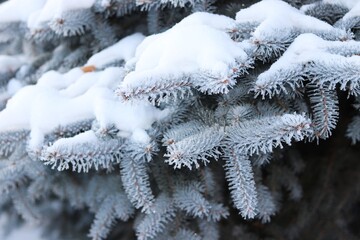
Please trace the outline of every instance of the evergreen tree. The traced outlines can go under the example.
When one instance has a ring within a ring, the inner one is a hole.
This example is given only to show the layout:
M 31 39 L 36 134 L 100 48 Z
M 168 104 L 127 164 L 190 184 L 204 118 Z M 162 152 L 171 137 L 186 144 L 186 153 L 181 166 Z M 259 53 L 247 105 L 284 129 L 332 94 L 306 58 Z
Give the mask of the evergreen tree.
M 360 2 L 348 0 L 298 1 L 265 0 L 261 1 L 199 0 L 7 0 L 0 3 L 0 213 L 6 216 L 8 230 L 18 227 L 25 221 L 38 224 L 46 239 L 207 239 L 359 239 L 360 207 L 360 165 L 357 159 L 360 152 L 356 144 L 360 139 L 359 97 L 360 93 L 360 45 L 359 40 Z

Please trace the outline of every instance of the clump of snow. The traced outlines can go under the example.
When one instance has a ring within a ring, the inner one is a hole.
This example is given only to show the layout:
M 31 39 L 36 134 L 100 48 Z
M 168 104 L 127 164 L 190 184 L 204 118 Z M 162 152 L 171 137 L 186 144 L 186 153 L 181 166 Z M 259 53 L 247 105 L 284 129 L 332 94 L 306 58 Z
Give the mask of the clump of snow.
M 1 4 L 0 5 L 0 22 L 20 22 L 18 21 L 26 22 L 32 13 L 37 11 L 43 7 L 46 1 L 47 0 L 8 0 Z
M 280 76 L 282 72 L 285 72 L 289 69 L 296 68 L 300 64 L 304 64 L 311 59 L 313 55 L 324 56 L 322 47 L 325 46 L 321 44 L 325 41 L 324 40 L 312 34 L 302 34 L 294 40 L 294 41 L 285 52 L 268 70 L 264 72 L 259 75 L 255 84 L 256 89 L 262 89 L 266 86 L 270 84 L 274 84 L 277 78 L 273 76 L 276 76 L 278 72 Z
M 112 90 L 99 84 L 94 83 L 86 92 L 75 97 L 70 97 L 51 87 L 38 85 L 23 87 L 13 98 L 9 100 L 7 106 L 0 114 L 0 130 L 3 131 L 18 129 L 30 129 L 31 131 L 29 147 L 35 148 L 42 144 L 45 135 L 53 131 L 56 127 L 65 125 L 86 119 L 96 118 L 101 126 L 105 128 L 112 123 L 126 136 L 131 136 L 133 132 L 143 131 L 150 128 L 153 122 L 165 117 L 167 111 L 162 111 L 145 102 L 133 103 L 123 103 L 116 100 Z M 134 139 L 138 141 L 149 141 L 146 133 L 142 138 Z M 84 77 L 89 74 L 85 74 L 81 77 Z
M 45 73 L 41 76 L 37 82 L 38 87 L 39 86 L 48 86 L 57 89 L 62 89 L 67 87 L 71 84 L 75 82 L 78 78 L 82 76 L 84 73 L 81 69 L 82 68 L 77 67 L 72 69 L 66 73 L 62 74 L 56 71 L 52 70 Z
M 60 91 L 61 95 L 69 97 L 74 97 L 82 95 L 92 87 L 106 87 L 112 89 L 114 88 L 116 83 L 124 77 L 125 73 L 123 68 L 116 67 L 112 67 L 106 69 L 102 71 L 93 72 L 89 72 L 82 75 L 71 84 L 67 86 L 67 88 Z
M 18 91 L 23 87 L 23 83 L 20 81 L 14 78 L 8 82 L 8 83 L 6 87 L 6 91 L 2 92 L 0 95 L 0 102 L 4 102 L 8 100 L 11 97 Z
M 29 129 L 30 125 L 29 124 L 30 108 L 35 97 L 37 96 L 38 92 L 37 88 L 34 86 L 27 86 L 18 91 L 7 103 L 6 108 L 0 112 L 0 131 L 8 131 L 20 129 Z
M 355 17 L 360 17 L 360 2 L 358 1 L 356 1 L 356 4 L 355 4 L 351 7 L 349 12 L 345 14 L 345 17 L 344 15 L 343 20 L 345 20 Z
M 97 68 L 101 68 L 106 65 L 115 61 L 119 60 L 123 60 L 127 61 L 135 55 L 135 51 L 137 46 L 142 42 L 145 37 L 142 33 L 136 33 L 122 39 L 118 42 L 94 55 L 88 60 L 86 65 L 92 65 Z
M 117 84 L 119 80 L 113 74 L 117 71 L 118 73 L 123 72 L 121 68 L 112 68 L 96 73 L 87 73 L 82 75 L 78 80 L 80 84 L 76 81 L 63 90 L 56 89 L 49 84 L 39 84 L 31 86 L 26 86 L 16 93 L 8 102 L 5 109 L 0 114 L 0 131 L 27 129 L 31 130 L 29 147 L 35 148 L 42 144 L 45 134 L 51 133 L 56 127 L 87 119 L 93 118 L 97 119 L 101 127 L 105 128 L 111 124 L 115 125 L 122 133 L 125 136 L 131 137 L 132 133 L 136 131 L 138 137 L 139 136 L 138 131 L 145 133 L 136 139 L 138 141 L 148 141 L 149 139 L 145 131 L 150 128 L 152 123 L 166 116 L 167 111 L 162 111 L 145 102 L 122 103 L 116 99 L 111 88 Z M 91 84 L 85 84 L 87 79 Z M 73 91 L 66 91 L 71 88 Z
M 286 51 L 281 58 L 276 61 L 270 68 L 268 71 L 270 71 L 276 68 L 285 68 L 292 64 L 304 64 L 315 59 L 325 61 L 332 61 L 329 59 L 329 55 L 334 55 L 338 54 L 345 55 L 348 53 L 344 52 L 348 49 L 347 45 L 352 44 L 356 44 L 350 48 L 354 50 L 360 51 L 360 44 L 353 40 L 345 42 L 339 41 L 328 41 L 321 38 L 313 34 L 308 34 L 303 34 L 296 38 Z M 336 52 L 336 54 L 332 53 L 335 48 L 344 53 Z
M 45 22 L 47 22 L 58 17 L 63 13 L 67 11 L 75 10 L 80 9 L 89 9 L 95 2 L 95 0 L 32 0 L 10 0 L 0 4 L 0 22 L 20 22 L 18 21 L 27 22 L 29 29 L 35 29 L 41 26 Z
M 7 93 L 11 96 L 13 95 L 23 87 L 23 83 L 22 82 L 18 80 L 13 78 L 14 79 L 11 79 L 7 85 Z
M 140 44 L 136 51 L 135 57 L 127 62 L 127 68 L 134 70 L 126 76 L 120 87 L 126 89 L 140 86 L 144 83 L 148 84 L 151 81 L 158 79 L 180 79 L 186 76 L 195 75 L 199 73 L 206 73 L 210 76 L 215 76 L 220 79 L 228 79 L 234 73 L 233 70 L 246 62 L 248 57 L 239 44 L 235 42 L 225 33 L 225 29 L 231 28 L 235 23 L 232 19 L 209 13 L 195 13 L 186 18 L 170 29 L 162 33 L 149 36 Z M 191 79 L 196 87 L 196 77 Z
M 63 12 L 74 10 L 83 9 L 87 9 L 91 7 L 95 2 L 95 0 L 75 0 L 77 1 L 71 0 L 47 0 L 45 5 L 40 9 L 37 11 L 35 11 L 29 16 L 27 24 L 30 29 L 35 29 L 39 27 L 45 22 L 47 22 L 53 19 L 55 19 L 61 16 Z
M 140 49 L 136 55 L 137 59 L 135 72 L 126 77 L 126 81 L 133 75 L 142 72 L 151 73 L 146 71 L 152 70 L 160 74 L 167 72 L 174 74 L 177 72 L 193 72 L 199 69 L 205 69 L 209 71 L 216 71 L 228 73 L 228 65 L 236 65 L 235 58 L 246 59 L 246 54 L 225 34 L 204 25 L 195 25 L 181 28 L 176 27 L 163 34 L 159 34 L 153 38 L 151 42 L 146 42 L 147 46 Z
M 307 4 L 301 6 L 300 9 L 301 12 L 304 13 L 305 13 L 310 9 L 315 6 L 316 6 L 317 2 L 313 3 Z
M 85 93 L 91 87 L 96 83 L 100 81 L 101 77 L 105 72 L 110 71 L 107 69 L 103 71 L 94 72 L 90 72 L 83 74 L 72 83 L 65 88 L 60 91 L 61 95 L 69 97 L 76 97 L 81 95 Z M 122 68 L 118 70 L 122 73 Z M 122 75 L 114 75 L 119 77 Z M 113 80 L 112 77 L 111 80 Z
M 102 71 L 84 72 L 82 68 L 77 67 L 66 73 L 61 73 L 54 71 L 46 72 L 38 81 L 36 85 L 26 86 L 19 90 L 20 87 L 15 80 L 9 86 L 14 90 L 8 90 L 16 94 L 7 101 L 6 108 L 0 112 L 0 131 L 19 130 L 25 129 L 31 130 L 30 135 L 29 148 L 38 149 L 43 143 L 44 137 L 58 127 L 88 119 L 96 119 L 102 129 L 110 125 L 119 128 L 119 136 L 130 137 L 135 141 L 146 142 L 151 140 L 146 132 L 154 122 L 163 118 L 168 114 L 168 110 L 159 110 L 147 102 L 121 102 L 115 97 L 113 89 L 121 82 L 126 73 L 123 67 L 109 67 Z M 131 58 L 135 52 L 135 48 L 144 37 L 140 34 L 135 34 L 120 41 L 111 48 L 105 50 L 94 57 L 89 63 L 106 64 L 110 59 L 125 60 Z M 14 64 L 8 64 L 13 68 Z
M 151 128 L 151 126 L 154 122 L 159 121 L 164 118 L 169 114 L 169 110 L 160 110 L 149 104 L 151 103 L 145 101 L 127 102 L 120 102 L 112 96 L 108 90 L 104 90 L 101 94 L 99 98 L 94 105 L 94 112 L 100 127 L 106 128 L 108 126 L 114 124 L 121 132 L 118 134 L 123 137 L 131 137 L 134 141 L 143 142 L 149 142 L 150 138 L 145 131 Z
M 26 63 L 26 57 L 22 55 L 11 56 L 5 55 L 0 55 L 0 74 L 6 72 L 14 72 L 19 69 L 22 65 Z
M 182 27 L 190 26 L 195 25 L 205 25 L 218 30 L 225 32 L 229 29 L 234 26 L 235 23 L 233 19 L 223 15 L 214 14 L 210 14 L 205 12 L 199 12 L 194 14 L 190 15 L 177 24 L 177 27 L 181 26 Z
M 292 31 L 296 30 L 300 33 L 327 33 L 339 38 L 346 36 L 346 32 L 336 29 L 329 24 L 313 17 L 305 15 L 299 10 L 280 0 L 264 0 L 252 5 L 248 8 L 240 10 L 236 15 L 236 21 L 238 24 L 247 23 L 257 23 L 258 25 L 253 33 L 253 37 L 257 39 L 261 39 L 265 36 L 275 36 L 282 30 Z
M 360 63 L 360 58 L 358 55 L 360 52 L 360 43 L 352 40 L 344 42 L 342 41 L 327 41 L 313 34 L 303 34 L 296 38 L 283 55 L 266 71 L 260 74 L 255 83 L 255 92 L 261 92 L 262 95 L 266 94 L 270 94 L 278 88 L 286 92 L 286 90 L 283 86 L 287 83 L 293 87 L 301 85 L 301 83 L 296 81 L 301 81 L 305 65 L 312 62 L 317 62 L 323 64 L 330 64 L 336 62 L 356 62 Z M 290 82 L 294 80 L 296 82 Z
M 47 151 L 50 152 L 56 152 L 56 148 L 57 149 L 61 147 L 70 148 L 77 145 L 78 144 L 87 143 L 91 143 L 99 141 L 95 134 L 92 130 L 90 130 L 85 132 L 84 132 L 77 135 L 73 137 L 65 138 L 60 139 L 55 142 L 54 143 L 54 144 L 47 148 Z

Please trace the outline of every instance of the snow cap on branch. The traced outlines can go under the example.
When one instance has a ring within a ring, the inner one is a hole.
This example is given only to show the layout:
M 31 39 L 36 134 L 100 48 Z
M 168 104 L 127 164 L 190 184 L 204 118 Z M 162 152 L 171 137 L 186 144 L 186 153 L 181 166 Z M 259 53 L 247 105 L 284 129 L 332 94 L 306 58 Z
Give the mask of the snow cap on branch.
M 77 67 L 64 74 L 54 71 L 47 72 L 39 79 L 37 84 L 25 87 L 20 90 L 9 100 L 5 109 L 0 114 L 0 131 L 4 132 L 18 130 L 31 130 L 30 146 L 36 148 L 43 143 L 45 135 L 50 133 L 60 126 L 64 126 L 79 121 L 96 118 L 101 128 L 107 128 L 110 124 L 118 128 L 122 137 L 131 137 L 136 141 L 145 142 L 149 141 L 149 137 L 145 131 L 151 127 L 152 123 L 166 116 L 167 111 L 162 111 L 152 106 L 146 102 L 123 103 L 117 100 L 113 92 L 114 87 L 124 78 L 125 70 L 119 67 L 109 67 L 102 71 L 88 72 L 84 72 L 84 68 Z M 96 67 L 108 64 L 110 55 L 110 61 L 115 60 L 124 61 L 131 57 L 134 53 L 136 47 L 143 38 L 142 34 L 134 34 L 120 41 L 113 46 L 93 56 L 88 62 L 96 65 Z
M 231 28 L 234 23 L 233 20 L 224 16 L 206 13 L 195 13 L 186 18 L 165 32 L 147 37 L 140 45 L 137 49 L 135 57 L 126 64 L 133 71 L 129 73 L 119 87 L 118 94 L 126 99 L 131 98 L 145 98 L 149 96 L 166 93 L 170 88 L 174 89 L 179 88 L 192 87 L 204 92 L 211 94 L 218 93 L 226 93 L 236 82 L 235 78 L 245 72 L 250 60 L 239 44 L 235 42 L 225 33 L 225 29 Z
M 118 42 L 111 46 L 97 53 L 90 57 L 86 64 L 88 66 L 95 66 L 97 69 L 116 61 L 122 60 L 126 62 L 132 58 L 135 54 L 136 47 L 142 42 L 145 37 L 140 33 L 136 33 L 129 36 L 125 37 Z
M 236 15 L 236 22 L 239 24 L 251 22 L 257 23 L 258 25 L 253 33 L 254 38 L 261 40 L 263 36 L 274 34 L 273 30 L 295 30 L 301 33 L 308 32 L 322 32 L 330 34 L 335 38 L 340 36 L 341 34 L 345 35 L 347 34 L 336 29 L 329 24 L 310 16 L 305 15 L 299 10 L 280 0 L 264 0 L 244 9 L 240 10 Z
M 33 1 L 25 0 L 10 0 L 5 2 L 0 5 L 0 23 L 19 22 L 26 22 L 31 14 L 34 12 L 36 12 L 41 9 L 44 5 L 46 1 L 47 0 L 31 0 Z
M 242 36 L 244 32 L 249 32 L 248 36 L 237 40 L 246 40 L 242 43 L 248 46 L 254 53 L 255 57 L 261 60 L 266 61 L 280 56 L 292 42 L 296 37 L 303 33 L 313 33 L 325 39 L 332 40 L 345 40 L 350 39 L 352 35 L 344 30 L 335 28 L 329 24 L 314 17 L 306 15 L 299 10 L 280 0 L 264 0 L 244 9 L 240 10 L 236 15 L 236 20 L 237 26 L 232 30 L 232 34 L 237 38 L 236 35 Z
M 352 94 L 360 90 L 360 82 L 356 74 L 353 69 L 357 69 L 360 63 L 360 44 L 355 41 L 327 41 L 313 34 L 303 34 L 298 37 L 295 40 L 279 60 L 274 63 L 268 70 L 259 75 L 255 83 L 254 90 L 256 94 L 273 96 L 282 92 L 286 93 L 291 92 L 297 88 L 303 86 L 304 77 L 311 76 L 311 80 L 317 84 L 329 83 L 329 88 L 334 89 L 337 83 L 341 84 L 340 88 L 344 90 L 348 89 L 347 83 L 352 82 L 349 89 Z

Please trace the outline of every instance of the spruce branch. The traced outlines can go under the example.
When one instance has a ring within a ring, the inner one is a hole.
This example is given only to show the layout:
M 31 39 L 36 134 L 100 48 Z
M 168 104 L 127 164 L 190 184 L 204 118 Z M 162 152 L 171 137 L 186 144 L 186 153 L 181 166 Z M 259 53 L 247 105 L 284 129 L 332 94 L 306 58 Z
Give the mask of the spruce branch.
M 99 207 L 95 216 L 95 219 L 92 225 L 90 230 L 89 235 L 93 240 L 98 240 L 105 239 L 108 235 L 116 220 L 116 219 L 120 219 L 123 221 L 127 221 L 131 215 L 132 216 L 134 212 L 130 202 L 128 200 L 124 194 L 117 193 L 106 197 L 102 203 Z
M 130 157 L 125 157 L 120 163 L 120 172 L 123 185 L 129 199 L 133 205 L 137 208 L 142 208 L 142 212 L 148 212 L 152 207 L 154 203 L 154 198 L 150 184 L 149 176 L 147 170 L 146 162 L 142 161 L 138 161 Z
M 263 99 L 267 96 L 272 97 L 276 94 L 284 93 L 285 94 L 294 94 L 295 90 L 304 86 L 305 75 L 304 70 L 305 70 L 303 65 L 292 65 L 294 66 L 289 66 L 285 69 L 279 68 L 274 70 L 271 68 L 267 71 L 259 75 L 252 90 L 255 94 L 255 96 L 261 95 Z
M 109 196 L 109 197 L 105 199 L 103 203 L 99 206 L 99 209 L 95 216 L 95 219 L 91 226 L 90 230 L 89 235 L 93 240 L 99 240 L 106 239 L 110 231 L 116 220 L 116 217 L 114 213 L 114 205 L 116 204 L 116 200 L 113 196 Z
M 170 77 L 157 79 L 156 83 L 155 81 L 149 80 L 141 84 L 140 86 L 122 85 L 116 90 L 116 94 L 123 100 L 127 101 L 133 99 L 145 99 L 149 98 L 153 103 L 160 102 L 169 102 L 170 100 L 187 98 L 188 96 L 192 95 L 191 90 L 193 86 L 188 76 L 180 76 L 182 77 L 174 78 Z
M 348 126 L 346 134 L 347 137 L 351 139 L 352 143 L 352 144 L 356 144 L 359 140 L 360 142 L 360 116 L 354 116 L 352 120 Z
M 309 97 L 313 114 L 314 134 L 316 138 L 320 138 L 325 139 L 331 136 L 331 132 L 336 126 L 339 115 L 338 101 L 336 92 L 328 89 L 330 88 L 326 85 L 322 86 L 318 86 L 309 84 L 307 85 Z
M 67 170 L 71 167 L 72 171 L 83 172 L 88 172 L 93 167 L 97 170 L 100 168 L 109 168 L 114 163 L 119 163 L 122 155 L 121 150 L 124 143 L 123 139 L 115 139 L 107 141 L 102 141 L 97 139 L 91 130 L 71 138 L 64 138 L 57 141 L 52 145 L 43 149 L 40 158 L 43 161 L 45 165 L 51 165 L 52 169 L 56 169 L 59 171 Z M 88 135 L 89 139 L 86 138 Z
M 207 217 L 207 221 L 219 222 L 220 220 L 225 219 L 230 215 L 229 210 L 228 208 L 221 203 L 213 202 L 215 201 L 210 201 L 210 211 Z
M 208 221 L 198 220 L 199 230 L 200 228 L 200 234 L 203 240 L 204 239 L 220 239 L 220 230 L 219 226 L 216 222 L 212 221 Z
M 284 143 L 291 145 L 291 140 L 300 141 L 307 137 L 312 136 L 311 121 L 303 115 L 297 114 L 285 114 L 281 116 L 262 117 L 262 118 L 242 122 L 231 127 L 227 131 L 226 146 L 233 146 L 239 153 L 250 155 L 264 153 L 271 153 L 274 148 L 278 147 L 282 148 Z
M 258 199 L 258 203 L 257 210 L 258 208 L 258 213 L 257 217 L 264 223 L 270 222 L 270 220 L 271 216 L 275 215 L 278 210 L 278 207 L 275 200 L 270 191 L 267 187 L 259 183 L 256 187 Z
M 48 24 L 51 29 L 57 34 L 61 36 L 68 37 L 78 35 L 83 35 L 87 30 L 91 29 L 92 25 L 95 21 L 95 17 L 92 11 L 88 9 L 78 9 L 74 10 L 69 10 L 64 12 L 59 16 L 55 18 L 50 20 Z
M 271 161 L 272 157 L 273 156 L 269 153 L 267 153 L 265 154 L 253 155 L 251 158 L 251 160 L 254 166 L 261 166 L 266 165 Z
M 14 192 L 11 195 L 14 206 L 17 212 L 27 221 L 37 224 L 40 222 L 41 218 L 40 212 L 37 209 L 34 204 L 29 200 L 24 191 L 19 190 Z
M 228 148 L 227 150 L 226 148 L 225 165 L 224 164 L 226 180 L 227 179 L 232 200 L 234 203 L 235 207 L 239 210 L 241 215 L 246 219 L 251 219 L 255 217 L 257 213 L 258 200 L 253 173 L 250 161 L 246 155 L 242 154 L 234 149 Z
M 180 141 L 174 143 L 167 146 L 167 152 L 164 156 L 168 158 L 164 161 L 167 163 L 174 166 L 175 169 L 179 169 L 185 166 L 191 170 L 194 164 L 196 168 L 200 167 L 198 161 L 200 161 L 206 165 L 206 164 L 210 162 L 210 159 L 217 159 L 221 154 L 219 148 L 220 144 L 223 139 L 224 135 L 224 131 L 218 125 L 214 125 L 216 126 L 209 127 L 205 130 L 201 132 L 197 133 L 185 138 Z
M 194 121 L 191 121 L 179 124 L 171 128 L 167 131 L 164 134 L 163 140 L 162 141 L 165 146 L 167 146 L 178 142 L 190 136 L 198 133 L 206 129 L 206 125 L 205 125 L 201 122 L 196 120 L 192 120 Z
M 348 12 L 347 8 L 339 4 L 333 4 L 325 2 L 320 1 L 309 5 L 305 5 L 300 9 L 307 15 L 309 15 L 333 25 L 334 23 L 340 19 Z
M 272 168 L 272 173 L 271 173 L 273 176 L 275 181 L 277 181 L 277 184 L 286 188 L 289 192 L 290 198 L 296 201 L 300 200 L 303 194 L 303 190 L 298 178 L 295 174 L 293 170 L 286 166 L 277 166 L 276 168 Z
M 15 131 L 1 132 L 0 135 L 0 156 L 4 157 L 9 155 L 15 150 L 18 145 L 23 143 L 26 142 L 29 134 L 29 130 L 22 130 L 20 131 Z
M 59 126 L 53 130 L 53 132 L 47 136 L 46 137 L 47 141 L 49 142 L 53 142 L 59 139 L 64 138 L 70 138 L 87 131 L 91 128 L 93 120 L 89 119 L 90 120 L 85 120 L 73 123 L 63 126 Z
M 240 42 L 247 39 L 250 39 L 252 35 L 252 32 L 259 26 L 259 22 L 254 21 L 250 21 L 250 22 L 239 23 L 235 23 L 232 27 L 227 30 L 228 34 L 230 35 L 232 39 L 238 42 Z
M 267 61 L 279 57 L 295 39 L 298 36 L 304 33 L 312 33 L 329 40 L 347 40 L 352 38 L 352 35 L 344 30 L 332 27 L 331 25 L 315 18 L 304 14 L 297 9 L 282 1 L 276 0 L 269 1 L 262 1 L 254 4 L 247 8 L 240 10 L 236 15 L 237 28 L 241 27 L 245 27 L 245 33 L 249 31 L 252 27 L 254 29 L 249 39 L 243 40 L 256 47 L 254 54 L 255 57 L 263 61 Z
M 351 16 L 349 13 L 350 16 L 349 17 L 345 16 L 348 15 L 346 13 L 344 17 L 338 20 L 334 25 L 336 27 L 342 29 L 349 30 L 354 29 L 358 29 L 360 26 L 360 16 L 355 15 Z
M 266 32 L 261 34 L 261 36 L 254 38 L 250 38 L 251 44 L 255 45 L 256 51 L 255 49 L 254 57 L 264 62 L 270 61 L 271 59 L 275 59 L 281 56 L 283 52 L 287 49 L 297 36 L 298 36 L 302 33 L 297 29 L 292 28 L 290 29 L 274 29 L 273 32 L 269 33 Z
M 25 158 L 21 159 L 16 160 L 18 161 L 10 161 L 2 160 L 1 163 L 0 178 L 1 182 L 0 187 L 0 192 L 3 197 L 4 197 L 13 192 L 25 184 L 29 181 L 29 177 L 26 173 L 26 169 L 27 165 L 32 164 L 30 163 L 32 162 Z
M 165 229 L 167 224 L 173 220 L 175 216 L 175 209 L 172 202 L 171 198 L 164 194 L 160 194 L 156 199 L 153 206 L 152 206 L 150 211 L 143 218 L 136 227 L 136 234 L 138 239 L 141 240 L 150 239 L 155 237 Z
M 135 1 L 131 0 L 96 0 L 96 1 L 93 7 L 95 12 L 103 13 L 104 14 L 106 18 L 113 17 L 120 17 L 131 13 L 136 10 L 136 5 Z
M 329 58 L 328 60 L 324 61 L 325 60 L 315 61 L 309 66 L 308 71 L 312 81 L 314 84 L 323 85 L 323 86 L 333 90 L 338 86 L 339 86 L 341 90 L 347 91 L 351 94 L 356 95 L 360 94 L 360 87 L 359 74 L 358 70 L 360 63 L 360 57 L 358 56 L 349 57 L 349 58 L 339 56 L 337 57 Z
M 201 240 L 202 238 L 195 232 L 188 229 L 180 229 L 175 235 L 173 238 L 170 239 L 175 240 L 180 240 L 184 239 L 191 240 Z
M 206 200 L 204 196 L 203 197 L 204 187 L 198 182 L 190 182 L 192 183 L 176 186 L 175 191 L 173 195 L 174 202 L 177 207 L 184 211 L 191 216 L 203 218 L 209 215 L 211 207 L 210 203 Z

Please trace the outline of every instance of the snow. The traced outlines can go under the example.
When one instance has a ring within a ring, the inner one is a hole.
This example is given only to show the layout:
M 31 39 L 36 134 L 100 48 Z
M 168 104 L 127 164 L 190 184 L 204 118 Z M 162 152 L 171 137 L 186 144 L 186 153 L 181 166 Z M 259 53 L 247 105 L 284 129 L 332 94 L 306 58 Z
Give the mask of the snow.
M 64 147 L 70 148 L 77 145 L 78 144 L 86 143 L 97 142 L 98 140 L 95 134 L 92 130 L 91 130 L 84 132 L 77 135 L 73 137 L 68 138 L 64 138 L 57 140 L 54 144 L 47 148 L 47 151 L 50 152 L 56 152 L 56 148 L 57 149 Z
M 357 4 L 353 6 L 349 12 L 345 14 L 346 15 L 342 18 L 345 20 L 348 19 L 355 17 L 359 17 L 360 15 L 360 2 L 358 1 L 357 0 Z
M 23 83 L 18 80 L 14 78 L 8 82 L 8 83 L 5 91 L 0 93 L 0 101 L 3 102 L 7 101 L 10 97 L 11 97 L 19 90 L 23 87 Z
M 6 72 L 14 72 L 20 68 L 25 62 L 26 64 L 26 60 L 25 56 L 21 55 L 12 56 L 4 55 L 0 55 L 0 74 Z
M 68 124 L 87 119 L 96 118 L 100 124 L 100 127 L 106 127 L 110 124 L 114 124 L 122 133 L 124 136 L 131 137 L 133 132 L 137 132 L 134 136 L 134 141 L 150 141 L 145 131 L 150 128 L 153 122 L 159 120 L 167 115 L 167 111 L 162 111 L 151 105 L 147 102 L 127 103 L 123 103 L 117 100 L 112 90 L 122 78 L 124 74 L 123 68 L 118 68 L 112 67 L 102 71 L 86 73 L 81 73 L 79 68 L 74 69 L 65 74 L 61 74 L 54 71 L 48 72 L 40 79 L 38 84 L 24 87 L 17 92 L 8 102 L 5 109 L 0 114 L 0 131 L 27 129 L 31 130 L 29 148 L 36 148 L 41 146 L 45 135 L 52 132 L 57 126 L 64 126 Z
M 234 42 L 225 32 L 225 29 L 231 28 L 235 24 L 234 20 L 214 14 L 204 13 L 195 13 L 186 18 L 167 31 L 162 33 L 149 36 L 140 44 L 136 51 L 135 57 L 127 62 L 127 67 L 134 70 L 127 75 L 123 81 L 122 86 L 135 85 L 140 85 L 144 81 L 150 81 L 150 79 L 163 78 L 180 78 L 181 76 L 195 74 L 199 72 L 206 72 L 223 78 L 227 78 L 233 67 L 238 65 L 237 62 L 245 62 L 247 59 L 247 55 L 243 50 L 238 43 Z
M 0 112 L 0 131 L 14 130 L 29 129 L 29 124 L 30 108 L 34 99 L 38 92 L 35 86 L 27 86 L 18 91 L 11 99 L 7 102 L 6 109 Z
M 46 1 L 47 0 L 10 0 L 5 2 L 0 5 L 0 22 L 20 22 L 18 21 L 26 22 L 31 14 L 36 11 L 42 8 Z
M 57 89 L 62 89 L 67 87 L 74 82 L 85 73 L 78 67 L 79 68 L 74 68 L 69 71 L 66 73 L 62 74 L 56 71 L 51 70 L 43 74 L 39 79 L 37 83 L 38 86 L 48 86 Z
M 59 16 L 64 12 L 72 10 L 81 9 L 87 9 L 91 7 L 95 2 L 95 0 L 30 0 L 10 0 L 5 2 L 0 5 L 0 22 L 27 22 L 29 28 L 35 28 L 41 26 L 41 24 Z
M 101 71 L 86 72 L 83 67 L 76 67 L 65 73 L 60 73 L 56 71 L 48 71 L 39 78 L 37 84 L 23 87 L 19 81 L 14 79 L 9 82 L 7 92 L 1 96 L 5 100 L 10 97 L 4 110 L 0 112 L 0 131 L 20 130 L 24 129 L 31 130 L 29 144 L 30 148 L 37 148 L 42 145 L 45 135 L 52 132 L 55 128 L 86 119 L 97 119 L 101 128 L 110 125 L 115 125 L 120 131 L 120 136 L 132 137 L 134 141 L 146 142 L 150 140 L 145 130 L 149 129 L 154 121 L 158 121 L 167 115 L 168 111 L 158 109 L 146 102 L 123 103 L 117 100 L 113 90 L 123 80 L 126 73 L 124 67 L 109 67 Z M 137 33 L 122 39 L 117 43 L 91 57 L 87 64 L 96 66 L 94 70 L 115 60 L 127 60 L 134 57 L 135 49 L 144 38 L 143 34 Z M 0 56 L 0 69 L 13 72 L 26 62 L 22 56 Z
M 12 96 L 23 87 L 23 83 L 22 82 L 18 80 L 13 78 L 14 79 L 11 79 L 7 85 L 7 93 L 11 96 Z
M 294 41 L 283 55 L 276 63 L 277 66 L 281 66 L 290 64 L 295 63 L 299 63 L 308 61 L 308 59 L 300 56 L 306 56 L 308 52 L 309 53 L 318 54 L 320 50 L 322 53 L 322 47 L 324 47 L 325 46 L 321 44 L 325 41 L 319 37 L 313 34 L 302 34 L 294 40 Z
M 335 47 L 345 48 L 345 44 L 353 43 L 355 41 L 349 41 L 345 42 L 339 41 L 327 41 L 313 34 L 309 33 L 310 34 L 303 34 L 297 37 L 294 41 L 285 52 L 282 57 L 278 60 L 271 66 L 269 70 L 276 68 L 285 68 L 292 64 L 304 64 L 310 61 L 315 59 L 325 61 L 331 61 L 331 55 L 330 50 Z
M 118 60 L 123 60 L 127 61 L 135 55 L 135 51 L 137 46 L 142 42 L 145 37 L 143 34 L 139 33 L 135 33 L 122 39 L 118 42 L 111 46 L 92 56 L 88 61 L 86 65 L 92 65 L 96 67 L 96 68 L 100 68 L 105 65 L 115 61 Z
M 149 103 L 145 101 L 131 102 L 122 102 L 118 101 L 114 98 L 110 97 L 110 95 L 104 91 L 102 97 L 95 103 L 94 110 L 95 115 L 101 127 L 105 127 L 111 124 L 115 125 L 117 129 L 121 130 L 121 136 L 126 137 L 131 137 L 134 141 L 143 142 L 149 142 L 150 139 L 144 130 L 150 129 L 152 124 L 157 121 L 159 121 L 164 118 L 169 114 L 169 110 L 160 110 L 156 108 Z
M 69 98 L 61 96 L 58 92 L 50 88 L 39 88 L 37 96 L 31 96 L 35 99 L 30 107 L 30 114 L 23 117 L 28 117 L 28 121 L 31 129 L 29 146 L 32 148 L 43 144 L 43 138 L 45 134 L 49 133 L 57 127 L 59 126 L 63 126 L 86 119 L 94 118 L 92 111 L 92 99 L 87 96 L 82 96 L 75 98 Z M 15 99 L 16 96 L 11 100 Z
M 83 9 L 87 9 L 91 7 L 95 2 L 95 0 L 47 0 L 46 3 L 41 10 L 35 11 L 31 14 L 28 20 L 28 27 L 31 29 L 35 28 L 40 27 L 42 23 L 46 22 L 61 16 L 63 12 L 74 10 Z
M 271 35 L 275 30 L 288 29 L 288 30 L 297 29 L 302 31 L 333 31 L 334 29 L 331 25 L 313 17 L 305 15 L 299 10 L 282 1 L 278 0 L 264 0 L 252 5 L 248 8 L 240 10 L 236 15 L 236 22 L 242 24 L 240 23 L 245 23 L 254 22 L 260 24 L 253 33 L 254 38 L 261 38 L 261 35 Z
M 75 97 L 79 96 L 83 94 L 87 91 L 93 86 L 102 86 L 100 85 L 111 87 L 112 83 L 116 82 L 117 79 L 122 79 L 124 74 L 124 70 L 121 68 L 108 68 L 103 71 L 93 72 L 89 72 L 84 74 L 77 79 L 74 83 L 70 84 L 67 88 L 60 91 L 61 95 L 71 97 Z
M 294 41 L 280 58 L 273 64 L 271 66 L 268 70 L 258 76 L 258 80 L 256 82 L 257 85 L 261 85 L 264 84 L 263 81 L 268 81 L 269 78 L 266 76 L 270 75 L 271 76 L 274 72 L 289 68 L 292 65 L 297 65 L 301 63 L 305 63 L 309 60 L 311 60 L 314 55 L 324 56 L 322 48 L 325 41 L 319 37 L 313 34 L 302 34 L 294 40 Z
M 317 2 L 314 3 L 308 4 L 306 4 L 301 6 L 300 9 L 301 12 L 304 13 L 313 7 L 316 6 Z
M 205 25 L 210 27 L 224 32 L 233 27 L 235 23 L 233 19 L 229 17 L 222 15 L 215 14 L 211 14 L 204 12 L 197 12 L 185 18 L 180 22 L 177 25 L 177 27 L 182 26 L 180 27 L 185 27 L 195 25 Z
M 352 54 L 347 50 L 352 49 L 353 53 L 360 52 L 360 44 L 353 40 L 345 42 L 341 41 L 327 41 L 313 34 L 308 33 L 298 36 L 285 52 L 268 70 L 260 74 L 256 82 L 256 86 L 260 89 L 268 84 L 274 84 L 276 73 L 282 74 L 292 69 L 296 69 L 299 65 L 301 70 L 303 65 L 313 61 L 317 62 L 328 63 L 346 61 L 349 63 L 353 61 L 358 62 L 360 61 L 360 57 L 355 54 Z

